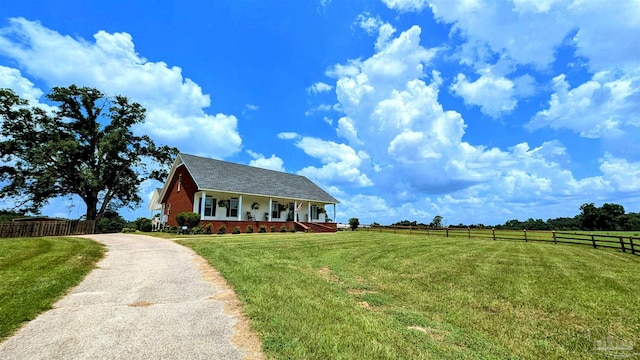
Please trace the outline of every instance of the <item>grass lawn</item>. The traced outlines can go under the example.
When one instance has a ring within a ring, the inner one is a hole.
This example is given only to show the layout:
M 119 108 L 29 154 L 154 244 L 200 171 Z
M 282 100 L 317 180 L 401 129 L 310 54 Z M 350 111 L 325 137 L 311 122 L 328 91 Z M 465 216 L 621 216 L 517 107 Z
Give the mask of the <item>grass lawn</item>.
M 178 241 L 194 249 L 219 270 L 236 291 L 253 326 L 261 336 L 265 352 L 272 358 L 341 359 L 519 359 L 579 359 L 602 358 L 603 353 L 593 349 L 595 340 L 604 340 L 607 334 L 633 344 L 640 353 L 640 257 L 607 250 L 566 245 L 420 236 L 358 231 L 333 234 L 230 235 L 187 239 Z
M 12 334 L 22 323 L 33 319 L 40 313 L 51 308 L 52 304 L 70 288 L 78 284 L 103 256 L 104 250 L 103 246 L 93 241 L 81 238 L 47 237 L 43 238 L 26 238 L 0 239 L 0 341 Z

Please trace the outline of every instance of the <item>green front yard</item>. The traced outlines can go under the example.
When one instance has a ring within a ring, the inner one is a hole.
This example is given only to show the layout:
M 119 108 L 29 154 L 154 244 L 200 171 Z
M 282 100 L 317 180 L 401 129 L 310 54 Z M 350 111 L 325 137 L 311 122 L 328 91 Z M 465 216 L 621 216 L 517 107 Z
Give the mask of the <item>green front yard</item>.
M 567 245 L 417 236 L 357 231 L 334 234 L 288 234 L 277 236 L 255 235 L 200 237 L 178 241 L 195 250 L 216 267 L 236 290 L 254 327 L 262 338 L 264 351 L 272 358 L 338 359 L 422 359 L 463 358 L 581 359 L 600 358 L 604 353 L 594 349 L 595 342 L 608 334 L 632 344 L 640 352 L 640 257 L 612 251 Z
M 6 338 L 25 322 L 33 319 L 41 312 L 51 308 L 52 304 L 72 287 L 76 285 L 94 268 L 96 263 L 104 255 L 104 246 L 88 239 L 76 238 L 53 237 L 51 238 L 34 238 L 0 239 L 0 340 Z

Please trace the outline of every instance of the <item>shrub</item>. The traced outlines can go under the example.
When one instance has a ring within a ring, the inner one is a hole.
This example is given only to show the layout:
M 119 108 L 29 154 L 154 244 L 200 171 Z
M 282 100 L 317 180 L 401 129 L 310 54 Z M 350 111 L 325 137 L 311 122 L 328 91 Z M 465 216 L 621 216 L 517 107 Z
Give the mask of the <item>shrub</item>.
M 181 212 L 176 215 L 176 220 L 180 226 L 187 226 L 188 230 L 194 227 L 199 223 L 200 219 L 200 215 L 196 213 L 190 212 Z
M 224 224 L 218 229 L 217 234 L 223 235 L 221 234 L 226 234 L 227 232 L 226 226 Z
M 295 233 L 296 231 L 295 227 L 291 227 L 289 231 L 292 233 Z
M 151 232 L 152 228 L 152 220 L 145 217 L 140 217 L 135 220 L 135 228 L 140 231 L 145 232 Z
M 191 231 L 191 234 L 196 234 L 196 235 L 204 233 L 203 232 L 203 231 L 202 227 L 198 226 L 194 227 Z
M 253 233 L 254 231 L 253 227 L 252 225 L 248 225 L 246 229 L 246 233 Z
M 349 224 L 351 228 L 352 231 L 356 230 L 360 224 L 358 218 L 350 218 L 349 220 Z
M 211 223 L 207 223 L 203 228 L 203 233 L 208 234 L 212 234 L 213 228 L 213 227 Z
M 103 217 L 97 225 L 96 229 L 96 233 L 112 233 L 121 232 L 123 228 L 127 227 L 127 221 L 121 216 L 116 212 L 110 210 L 106 210 Z
M 276 231 L 276 226 L 274 225 L 273 224 L 270 228 L 270 232 L 275 233 Z
M 259 228 L 259 233 L 266 233 L 266 227 L 263 225 L 262 224 Z
M 131 233 L 136 231 L 136 229 L 134 228 L 130 228 L 126 227 L 122 229 L 122 233 Z
M 282 225 L 280 228 L 280 232 L 283 233 L 285 233 L 287 230 L 285 225 Z
M 239 226 L 237 226 L 232 230 L 232 234 L 240 234 L 240 230 Z

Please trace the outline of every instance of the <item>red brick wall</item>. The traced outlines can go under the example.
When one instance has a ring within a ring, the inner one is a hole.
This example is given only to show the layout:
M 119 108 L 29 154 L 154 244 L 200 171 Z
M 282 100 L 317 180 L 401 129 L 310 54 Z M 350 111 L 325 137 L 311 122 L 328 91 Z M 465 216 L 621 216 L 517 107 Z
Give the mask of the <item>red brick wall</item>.
M 259 233 L 260 226 L 264 226 L 267 233 L 271 232 L 271 227 L 275 226 L 276 232 L 281 232 L 281 227 L 284 225 L 288 233 L 292 228 L 300 231 L 304 230 L 293 221 L 281 222 L 253 221 L 237 221 L 215 220 L 203 220 L 197 225 L 204 228 L 210 223 L 212 226 L 212 234 L 216 234 L 219 229 L 224 224 L 227 230 L 226 234 L 231 234 L 234 228 L 238 226 L 241 233 L 246 233 L 247 227 L 251 224 L 254 233 Z M 320 224 L 303 222 L 314 232 L 336 232 L 336 223 L 324 223 Z
M 237 221 L 215 220 L 203 220 L 197 225 L 203 228 L 208 224 L 212 224 L 212 233 L 215 235 L 223 224 L 226 228 L 227 234 L 231 234 L 233 230 L 237 225 L 241 233 L 246 233 L 247 228 L 250 224 L 253 228 L 253 232 L 258 233 L 261 226 L 265 226 L 266 232 L 270 232 L 271 225 L 276 227 L 276 232 L 280 232 L 282 226 L 284 225 L 289 233 L 289 230 L 296 227 L 294 222 L 276 222 L 254 221 Z
M 183 164 L 176 169 L 176 170 L 172 179 L 171 178 L 170 186 L 162 202 L 165 204 L 165 215 L 168 215 L 167 226 L 177 226 L 178 224 L 175 219 L 176 215 L 181 212 L 192 212 L 194 195 L 197 191 L 196 185 Z M 180 191 L 178 191 L 178 184 L 180 175 L 182 175 L 182 181 L 180 185 Z

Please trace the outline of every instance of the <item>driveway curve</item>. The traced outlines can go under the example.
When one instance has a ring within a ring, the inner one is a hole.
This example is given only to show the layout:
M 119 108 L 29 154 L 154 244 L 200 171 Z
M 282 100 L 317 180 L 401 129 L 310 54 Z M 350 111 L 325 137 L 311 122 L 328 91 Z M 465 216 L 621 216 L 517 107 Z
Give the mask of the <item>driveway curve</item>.
M 194 252 L 169 240 L 139 235 L 114 234 L 84 236 L 106 244 L 108 252 L 95 269 L 75 288 L 55 304 L 52 309 L 40 315 L 0 345 L 0 358 L 7 359 L 254 359 L 263 357 L 257 337 L 251 333 L 246 319 L 241 313 L 237 298 L 216 271 Z

